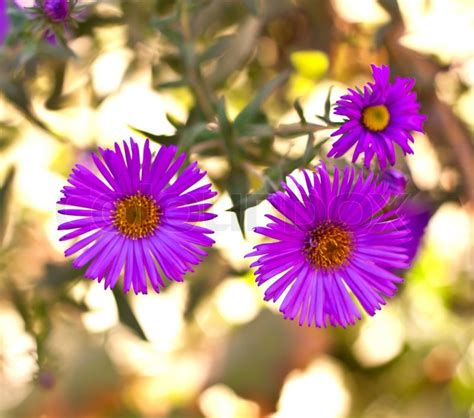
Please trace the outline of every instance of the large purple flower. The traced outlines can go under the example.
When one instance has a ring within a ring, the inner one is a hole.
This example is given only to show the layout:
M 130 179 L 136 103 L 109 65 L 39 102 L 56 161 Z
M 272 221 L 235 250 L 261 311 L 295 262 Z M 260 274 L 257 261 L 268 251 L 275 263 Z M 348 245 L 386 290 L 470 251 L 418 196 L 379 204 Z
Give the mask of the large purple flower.
M 365 179 L 361 173 L 356 177 L 354 168 L 346 167 L 342 173 L 335 169 L 332 184 L 326 166 L 320 166 L 313 172 L 303 171 L 305 185 L 299 183 L 292 177 L 294 189 L 282 182 L 283 190 L 273 194 L 267 199 L 287 219 L 266 215 L 272 222 L 264 227 L 256 227 L 256 232 L 270 238 L 275 241 L 257 245 L 249 256 L 259 256 L 252 266 L 257 266 L 256 280 L 259 285 L 271 281 L 264 298 L 275 302 L 287 291 L 279 308 L 286 319 L 294 319 L 299 316 L 299 324 L 315 325 L 321 327 L 353 324 L 362 317 L 350 294 L 357 298 L 364 309 L 372 316 L 385 302 L 385 298 L 395 294 L 402 279 L 394 274 L 394 270 L 408 268 L 410 261 L 406 248 L 410 233 L 405 221 L 398 214 L 398 206 L 394 205 L 387 183 L 377 180 L 372 172 Z
M 395 164 L 396 158 L 394 144 L 398 145 L 405 155 L 414 153 L 408 142 L 414 142 L 412 131 L 422 132 L 426 116 L 419 113 L 420 106 L 416 99 L 416 93 L 411 91 L 415 83 L 414 79 L 396 77 L 394 84 L 390 83 L 390 68 L 383 65 L 379 67 L 372 65 L 374 83 L 368 83 L 360 92 L 349 88 L 349 94 L 342 96 L 340 100 L 336 102 L 335 114 L 345 116 L 346 120 L 339 129 L 334 132 L 331 136 L 340 136 L 329 151 L 328 156 L 338 158 L 345 154 L 352 146 L 356 145 L 352 159 L 354 163 L 361 153 L 365 153 L 365 164 L 368 168 L 372 159 L 376 154 L 381 168 L 385 168 L 388 161 L 391 165 Z
M 104 288 L 114 287 L 124 269 L 124 291 L 128 292 L 132 286 L 135 293 L 147 293 L 147 277 L 156 293 L 165 286 L 163 277 L 181 282 L 185 273 L 192 270 L 192 266 L 198 264 L 206 254 L 201 247 L 211 246 L 214 241 L 206 235 L 213 232 L 193 223 L 211 219 L 216 216 L 206 211 L 212 204 L 203 202 L 215 195 L 208 183 L 196 187 L 196 183 L 202 179 L 206 172 L 199 170 L 196 161 L 177 174 L 187 157 L 184 153 L 176 157 L 176 146 L 162 147 L 153 158 L 147 139 L 141 157 L 139 147 L 131 138 L 130 143 L 123 142 L 123 152 L 117 143 L 114 150 L 99 149 L 99 155 L 91 155 L 99 173 L 94 173 L 84 166 L 77 164 L 68 180 L 69 184 L 62 189 L 63 196 L 58 203 L 69 208 L 58 210 L 60 214 L 78 217 L 60 225 L 58 229 L 70 231 L 60 240 L 82 237 L 65 252 L 66 256 L 83 251 L 73 262 L 73 267 L 80 268 L 88 264 L 85 277 L 104 281 Z

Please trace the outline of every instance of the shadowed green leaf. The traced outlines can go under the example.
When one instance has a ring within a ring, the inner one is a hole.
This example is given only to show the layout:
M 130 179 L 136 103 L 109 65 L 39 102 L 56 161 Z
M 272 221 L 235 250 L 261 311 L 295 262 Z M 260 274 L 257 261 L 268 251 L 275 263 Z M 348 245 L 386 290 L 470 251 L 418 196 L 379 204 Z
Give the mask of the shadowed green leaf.
M 178 143 L 178 139 L 179 139 L 177 135 L 159 135 L 153 134 L 149 132 L 132 127 L 130 127 L 132 130 L 142 135 L 147 138 L 151 141 L 162 145 L 175 145 Z
M 146 341 L 148 340 L 132 309 L 126 296 L 118 286 L 115 286 L 112 290 L 117 306 L 119 318 L 120 322 L 128 327 L 135 332 L 137 336 Z
M 325 107 L 324 105 L 325 112 L 324 116 L 328 119 L 330 119 L 331 103 L 331 95 L 333 87 L 334 86 L 331 86 L 328 91 L 327 97 L 325 103 Z
M 294 107 L 300 119 L 303 126 L 307 124 L 306 118 L 305 118 L 303 109 L 302 108 L 301 104 L 299 101 L 299 99 L 296 99 L 294 103 Z
M 85 272 L 86 268 L 77 269 L 73 268 L 71 263 L 67 262 L 68 263 L 50 263 L 46 264 L 45 272 L 42 278 L 38 282 L 39 286 L 44 287 L 50 287 L 54 288 L 63 287 L 69 285 L 73 281 L 83 276 Z
M 199 63 L 202 63 L 207 61 L 218 58 L 224 54 L 229 47 L 234 37 L 233 35 L 228 35 L 217 38 L 215 43 L 211 45 L 208 49 L 201 54 L 198 59 Z
M 239 163 L 239 151 L 236 145 L 234 136 L 233 127 L 227 116 L 226 111 L 225 105 L 225 101 L 222 97 L 217 104 L 217 117 L 218 119 L 220 132 L 226 148 L 231 166 L 237 166 Z
M 238 204 L 242 201 L 242 200 L 247 194 L 249 190 L 249 180 L 247 174 L 242 167 L 238 166 L 232 167 L 226 183 L 228 192 L 231 198 L 233 206 L 230 211 L 234 212 L 236 216 L 242 233 L 245 238 L 245 208 Z
M 161 90 L 177 88 L 181 87 L 186 86 L 186 81 L 183 79 L 178 79 L 180 80 L 176 80 L 164 82 L 158 84 L 154 87 L 158 90 Z
M 14 168 L 12 166 L 8 172 L 2 186 L 0 188 L 0 246 L 2 245 L 4 240 L 8 222 L 8 205 L 9 201 L 12 191 L 12 186 L 14 178 L 15 172 Z

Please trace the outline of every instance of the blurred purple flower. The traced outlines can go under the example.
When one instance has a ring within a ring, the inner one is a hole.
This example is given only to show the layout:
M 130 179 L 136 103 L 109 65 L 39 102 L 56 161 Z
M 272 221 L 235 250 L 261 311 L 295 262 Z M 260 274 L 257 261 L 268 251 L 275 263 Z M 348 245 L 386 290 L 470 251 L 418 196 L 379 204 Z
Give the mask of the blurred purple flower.
M 425 232 L 427 226 L 432 215 L 432 208 L 425 203 L 411 200 L 407 200 L 400 206 L 399 216 L 404 219 L 406 228 L 410 231 L 409 240 L 406 245 L 407 255 L 412 263 L 418 254 Z
M 5 41 L 9 28 L 9 21 L 7 13 L 7 0 L 0 0 L 0 46 Z
M 43 39 L 52 45 L 56 45 L 60 42 L 64 43 L 66 37 L 70 31 L 84 16 L 86 10 L 84 5 L 79 5 L 79 2 L 75 0 L 15 0 L 17 6 L 27 11 L 34 23 L 34 32 L 38 32 Z
M 342 156 L 353 146 L 357 144 L 351 161 L 355 162 L 361 153 L 365 154 L 364 166 L 368 167 L 375 154 L 382 169 L 386 167 L 388 161 L 391 165 L 395 164 L 396 159 L 394 143 L 400 147 L 405 155 L 413 153 L 408 141 L 414 142 L 412 131 L 422 132 L 425 115 L 419 114 L 420 105 L 416 99 L 416 93 L 411 91 L 415 83 L 414 79 L 396 77 L 394 83 L 390 84 L 390 70 L 388 66 L 383 65 L 379 67 L 372 65 L 373 76 L 374 82 L 364 86 L 363 91 L 350 89 L 348 94 L 343 96 L 337 103 L 335 114 L 345 116 L 346 119 L 340 128 L 330 136 L 340 136 L 329 151 L 328 156 L 337 158 Z
M 402 197 L 405 193 L 408 181 L 408 177 L 402 172 L 394 168 L 385 170 L 382 174 L 382 180 L 389 186 L 389 191 L 395 199 L 403 200 L 403 203 L 399 204 L 399 210 L 398 215 L 404 219 L 405 225 L 410 231 L 409 241 L 407 243 L 407 253 L 411 263 L 415 259 L 422 241 L 426 227 L 432 214 L 432 209 L 427 203 L 411 199 L 406 199 L 406 197 Z
M 299 316 L 299 323 L 321 327 L 353 324 L 362 316 L 350 295 L 349 290 L 371 316 L 385 304 L 385 299 L 394 295 L 401 280 L 392 271 L 409 267 L 409 258 L 406 247 L 410 239 L 410 231 L 406 228 L 404 220 L 398 216 L 398 207 L 394 204 L 387 183 L 377 181 L 371 172 L 365 179 L 361 173 L 356 177 L 354 168 L 345 167 L 343 174 L 335 167 L 332 184 L 326 167 L 322 166 L 311 172 L 303 170 L 305 185 L 300 184 L 290 176 L 300 196 L 286 184 L 282 183 L 283 190 L 270 195 L 268 200 L 286 219 L 267 214 L 271 222 L 265 227 L 256 227 L 256 232 L 270 238 L 275 241 L 256 245 L 254 252 L 247 255 L 260 257 L 251 266 L 257 266 L 256 281 L 260 285 L 269 281 L 274 282 L 267 288 L 264 298 L 275 302 L 287 291 L 280 308 L 285 317 L 293 320 Z
M 62 189 L 63 196 L 58 203 L 72 208 L 60 209 L 58 213 L 79 218 L 60 224 L 58 230 L 72 230 L 60 239 L 67 240 L 84 236 L 65 252 L 66 257 L 83 250 L 72 264 L 77 269 L 89 264 L 84 277 L 104 282 L 104 288 L 115 286 L 123 269 L 124 271 L 124 291 L 128 292 L 132 286 L 135 293 L 147 293 L 147 276 L 154 290 L 158 293 L 165 285 L 163 277 L 180 282 L 186 272 L 193 271 L 192 266 L 200 263 L 206 253 L 201 247 L 209 247 L 215 242 L 207 236 L 214 231 L 193 224 L 214 218 L 214 214 L 205 211 L 212 205 L 204 202 L 216 194 L 209 183 L 193 189 L 206 173 L 200 170 L 195 162 L 176 175 L 187 157 L 184 153 L 176 157 L 177 148 L 173 146 L 162 146 L 156 156 L 152 157 L 147 139 L 141 157 L 138 144 L 131 139 L 129 143 L 123 142 L 124 154 L 117 143 L 114 150 L 99 149 L 99 155 L 92 155 L 95 164 L 102 177 L 98 176 L 84 166 L 77 164 L 68 180 L 70 184 Z
M 69 12 L 69 0 L 43 0 L 36 3 L 40 6 L 42 2 L 42 7 L 46 16 L 53 22 L 62 22 L 66 20 L 68 16 Z
M 390 191 L 395 194 L 404 194 L 408 181 L 407 176 L 402 172 L 394 168 L 389 168 L 391 169 L 384 170 L 382 174 L 382 180 L 386 182 L 389 186 Z

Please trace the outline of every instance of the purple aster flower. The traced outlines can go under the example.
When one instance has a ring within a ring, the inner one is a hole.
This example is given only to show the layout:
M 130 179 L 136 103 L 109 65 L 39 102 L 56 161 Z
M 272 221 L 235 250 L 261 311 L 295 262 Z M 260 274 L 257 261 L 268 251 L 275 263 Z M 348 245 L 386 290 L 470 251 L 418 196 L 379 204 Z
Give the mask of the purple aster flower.
M 369 167 L 372 159 L 376 154 L 381 168 L 385 168 L 388 161 L 391 165 L 395 164 L 396 159 L 394 143 L 400 147 L 405 155 L 413 153 L 408 141 L 414 142 L 412 131 L 422 132 L 426 116 L 419 113 L 420 104 L 416 101 L 416 93 L 411 91 L 415 83 L 415 79 L 396 77 L 394 84 L 390 83 L 390 68 L 383 65 L 379 67 L 372 65 L 374 83 L 368 83 L 361 92 L 349 88 L 349 94 L 342 96 L 340 100 L 336 102 L 335 114 L 341 115 L 347 118 L 339 129 L 330 136 L 340 136 L 329 151 L 328 156 L 338 158 L 345 154 L 352 146 L 356 145 L 352 159 L 354 163 L 361 153 L 365 153 L 365 166 Z
M 58 22 L 62 22 L 66 20 L 69 14 L 69 0 L 42 0 L 43 1 L 38 3 L 42 4 L 42 6 L 44 13 L 51 21 L 56 23 Z
M 275 302 L 286 292 L 280 307 L 285 319 L 294 319 L 299 316 L 299 324 L 315 325 L 321 327 L 353 324 L 362 317 L 352 297 L 351 293 L 371 316 L 385 304 L 385 298 L 395 294 L 402 279 L 392 272 L 396 269 L 403 269 L 409 267 L 406 245 L 410 238 L 404 221 L 398 215 L 398 207 L 390 204 L 393 200 L 386 183 L 377 181 L 372 172 L 365 179 L 361 173 L 356 177 L 354 168 L 346 167 L 342 173 L 335 167 L 332 184 L 326 166 L 320 166 L 313 173 L 303 169 L 305 184 L 300 184 L 290 175 L 294 188 L 282 183 L 283 190 L 273 194 L 267 199 L 286 219 L 268 214 L 271 223 L 264 227 L 256 227 L 255 232 L 270 238 L 274 241 L 260 244 L 247 256 L 259 256 L 252 266 L 257 266 L 256 281 L 259 285 L 270 281 L 271 285 L 266 289 L 264 298 Z
M 9 28 L 9 21 L 7 13 L 7 0 L 0 0 L 0 46 L 5 41 Z
M 193 223 L 213 219 L 215 215 L 205 211 L 212 205 L 204 202 L 216 194 L 208 183 L 195 187 L 207 172 L 198 169 L 196 161 L 177 174 L 187 156 L 183 153 L 176 157 L 177 147 L 162 147 L 153 158 L 147 139 L 141 157 L 138 144 L 131 139 L 129 143 L 123 141 L 123 151 L 117 143 L 113 151 L 100 149 L 98 155 L 92 155 L 98 174 L 78 163 L 67 181 L 71 184 L 62 189 L 63 196 L 58 203 L 68 207 L 57 211 L 61 214 L 73 216 L 78 218 L 61 224 L 58 229 L 70 231 L 60 239 L 65 240 L 82 237 L 64 252 L 67 257 L 81 250 L 81 254 L 72 262 L 75 268 L 87 267 L 85 277 L 104 281 L 104 288 L 115 286 L 123 269 L 124 271 L 124 291 L 128 292 L 132 286 L 135 293 L 147 293 L 147 277 L 156 293 L 165 286 L 163 278 L 180 282 L 186 272 L 193 271 L 192 266 L 197 265 L 206 254 L 201 247 L 211 246 L 214 242 L 208 235 L 213 232 Z

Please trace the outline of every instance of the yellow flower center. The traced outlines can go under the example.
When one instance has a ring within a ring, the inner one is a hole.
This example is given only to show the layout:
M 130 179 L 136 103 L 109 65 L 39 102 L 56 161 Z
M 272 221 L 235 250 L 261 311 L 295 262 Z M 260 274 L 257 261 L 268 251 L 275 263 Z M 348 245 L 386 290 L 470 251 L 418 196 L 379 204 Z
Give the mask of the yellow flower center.
M 162 213 L 158 205 L 153 197 L 144 195 L 139 192 L 137 194 L 118 200 L 115 205 L 115 209 L 113 213 L 113 222 L 118 231 L 123 235 L 134 240 L 150 235 L 156 229 L 159 224 Z
M 344 264 L 350 255 L 353 245 L 353 240 L 352 233 L 340 225 L 330 222 L 326 222 L 313 230 L 309 233 L 304 250 L 309 261 L 314 267 L 325 269 L 331 269 L 336 268 Z
M 362 113 L 362 121 L 365 126 L 370 130 L 376 132 L 384 130 L 390 122 L 390 113 L 385 105 L 378 105 L 374 106 L 370 106 L 365 108 Z

